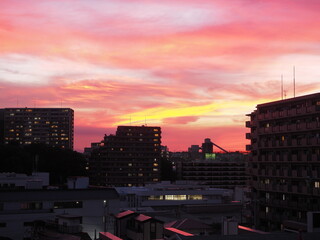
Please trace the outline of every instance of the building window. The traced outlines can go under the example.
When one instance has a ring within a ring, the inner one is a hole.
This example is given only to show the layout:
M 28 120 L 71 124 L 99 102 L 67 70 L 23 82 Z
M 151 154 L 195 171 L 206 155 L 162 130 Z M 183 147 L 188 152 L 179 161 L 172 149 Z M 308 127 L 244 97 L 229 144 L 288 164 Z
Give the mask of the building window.
M 265 210 L 266 213 L 269 213 L 269 207 L 266 207 Z
M 148 200 L 163 200 L 163 195 L 155 196 L 157 195 L 152 195 L 148 197 Z
M 82 208 L 82 201 L 71 201 L 69 202 L 54 202 L 54 208 L 57 209 L 72 208 Z
M 185 195 L 165 195 L 165 200 L 187 200 L 187 196 Z
M 7 224 L 4 222 L 0 222 L 0 228 L 5 228 Z
M 42 209 L 42 203 L 40 202 L 24 202 L 26 203 L 21 203 L 20 208 L 22 210 L 38 210 Z
M 203 198 L 203 196 L 201 195 L 189 195 L 188 198 L 190 200 L 202 200 Z
M 270 199 L 270 194 L 268 193 L 266 193 L 266 199 Z
M 320 182 L 318 181 L 317 180 L 314 184 L 315 189 L 316 188 L 320 188 Z

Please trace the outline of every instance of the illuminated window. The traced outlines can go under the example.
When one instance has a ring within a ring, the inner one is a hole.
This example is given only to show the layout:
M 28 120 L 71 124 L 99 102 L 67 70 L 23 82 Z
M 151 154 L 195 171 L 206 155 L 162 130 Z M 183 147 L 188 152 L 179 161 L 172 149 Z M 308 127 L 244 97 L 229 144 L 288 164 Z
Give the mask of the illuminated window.
M 158 141 L 158 139 L 153 139 L 153 141 Z
M 158 132 L 158 129 L 152 129 L 156 132 Z
M 153 171 L 158 171 L 158 169 L 157 168 L 153 168 Z
M 165 200 L 187 200 L 187 196 L 185 195 L 165 195 Z
M 269 213 L 269 207 L 266 207 L 265 210 L 266 213 Z
M 317 180 L 314 184 L 315 189 L 316 188 L 320 188 L 320 182 L 318 181 Z
M 128 166 L 132 166 L 132 163 L 128 163 Z
M 190 200 L 202 200 L 203 199 L 202 195 L 189 195 L 188 198 Z
M 153 166 L 157 167 L 158 165 L 158 163 L 154 163 Z
M 270 199 L 270 194 L 268 193 L 266 193 L 266 199 Z
M 286 200 L 286 198 L 285 194 L 282 194 L 282 200 Z
M 157 178 L 153 178 L 153 182 L 156 182 L 160 180 Z
M 283 142 L 285 140 L 285 136 L 282 136 L 281 139 Z
M 139 173 L 138 176 L 141 177 L 143 176 L 143 173 Z
M 158 134 L 154 134 L 155 137 L 156 135 L 156 137 L 160 135 Z
M 148 200 L 163 200 L 163 198 L 164 200 L 163 195 L 155 196 L 156 195 L 152 195 L 148 197 Z

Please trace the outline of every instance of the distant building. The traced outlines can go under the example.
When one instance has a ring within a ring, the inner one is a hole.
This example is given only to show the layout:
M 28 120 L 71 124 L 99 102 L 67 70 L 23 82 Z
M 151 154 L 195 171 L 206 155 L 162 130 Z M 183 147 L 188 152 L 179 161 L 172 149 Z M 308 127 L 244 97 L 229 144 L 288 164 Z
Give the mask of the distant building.
M 250 120 L 246 122 L 246 127 L 250 128 L 250 133 L 247 133 L 247 139 L 251 139 L 251 144 L 247 146 L 247 150 L 251 151 L 251 156 L 249 160 L 249 170 L 252 177 L 251 185 L 253 189 L 255 206 L 255 215 L 256 225 L 267 230 L 277 230 L 284 227 L 306 230 L 307 214 L 309 212 L 320 211 L 320 93 L 309 95 L 278 101 L 261 104 L 257 105 L 256 110 L 249 114 Z
M 25 189 L 40 189 L 47 188 L 49 185 L 49 173 L 45 172 L 33 172 L 31 176 L 27 176 L 26 174 L 20 173 L 15 173 L 11 172 L 13 173 L 0 173 L 0 190 L 4 190 Z
M 186 180 L 195 181 L 204 185 L 208 185 L 212 187 L 221 188 L 233 188 L 239 186 L 246 186 L 249 178 L 246 172 L 246 157 L 243 153 L 237 152 L 231 153 L 207 153 L 207 160 L 197 160 L 181 161 L 177 162 L 177 172 L 178 178 L 182 180 Z
M 53 237 L 52 228 L 59 232 L 72 233 L 82 231 L 88 233 L 93 240 L 96 231 L 112 230 L 112 219 L 107 219 L 113 200 L 119 198 L 114 189 L 103 189 L 71 189 L 23 190 L 0 190 L 0 237 L 7 237 L 15 240 L 38 239 L 36 225 L 38 223 L 51 229 L 49 235 L 54 239 L 63 239 L 58 237 Z M 41 229 L 38 229 L 43 237 L 46 233 Z
M 74 137 L 74 111 L 69 108 L 5 108 L 0 110 L 0 143 L 7 144 L 11 142 L 15 142 L 22 145 L 27 145 L 35 143 L 41 143 L 56 147 L 71 149 L 73 149 Z
M 161 127 L 137 126 L 119 126 L 115 135 L 106 135 L 100 146 L 96 148 L 92 149 L 89 159 L 89 169 L 90 183 L 94 185 L 107 186 L 142 186 L 146 183 L 153 182 L 158 182 L 160 178 L 161 137 Z
M 202 153 L 205 157 L 205 154 L 209 154 L 213 153 L 213 143 L 212 143 L 210 138 L 206 138 L 204 141 L 204 143 L 202 143 Z

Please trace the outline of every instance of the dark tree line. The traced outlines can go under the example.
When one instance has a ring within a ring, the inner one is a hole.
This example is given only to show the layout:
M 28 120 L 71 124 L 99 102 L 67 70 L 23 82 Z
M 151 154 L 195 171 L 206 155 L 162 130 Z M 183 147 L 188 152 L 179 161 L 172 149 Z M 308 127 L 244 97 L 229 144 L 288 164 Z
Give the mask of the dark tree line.
M 8 145 L 0 145 L 0 172 L 11 172 L 31 174 L 33 171 L 44 172 L 50 172 L 50 184 L 55 185 L 65 184 L 67 176 L 86 176 L 85 165 L 85 160 L 82 154 L 72 150 L 67 149 L 55 148 L 42 144 L 35 144 L 24 146 L 12 143 Z

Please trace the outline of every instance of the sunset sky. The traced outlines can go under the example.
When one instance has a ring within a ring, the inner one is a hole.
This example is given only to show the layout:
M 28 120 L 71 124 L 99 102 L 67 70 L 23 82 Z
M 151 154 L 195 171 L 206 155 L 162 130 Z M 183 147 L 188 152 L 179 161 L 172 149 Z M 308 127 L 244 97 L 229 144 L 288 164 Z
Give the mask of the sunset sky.
M 201 144 L 206 137 L 227 150 L 245 150 L 245 133 L 249 131 L 244 127 L 245 115 L 253 110 L 258 103 L 281 99 L 280 86 L 282 73 L 287 97 L 293 97 L 293 65 L 296 69 L 296 96 L 320 92 L 320 0 L 230 0 L 226 1 L 216 0 L 25 0 L 0 0 L 0 107 L 69 107 L 75 109 L 75 149 L 81 151 L 92 142 L 100 141 L 105 134 L 114 133 L 117 125 L 146 125 L 162 127 L 162 142 L 172 151 L 186 150 L 191 144 Z

